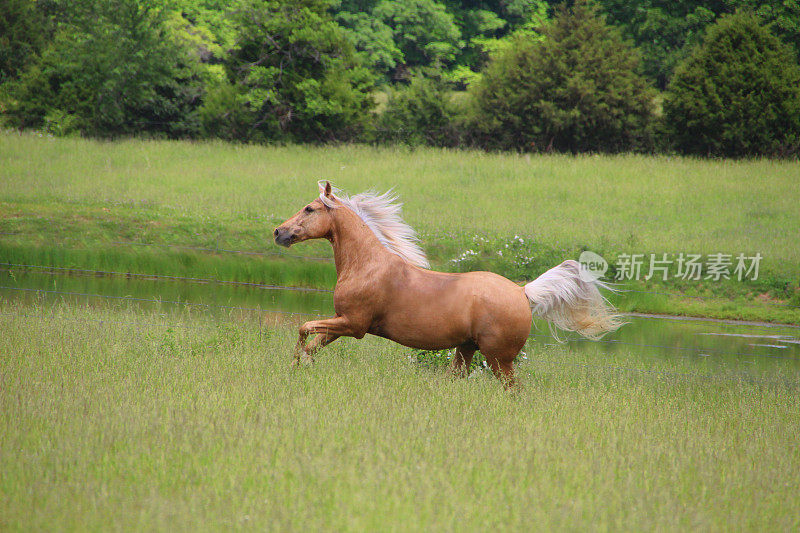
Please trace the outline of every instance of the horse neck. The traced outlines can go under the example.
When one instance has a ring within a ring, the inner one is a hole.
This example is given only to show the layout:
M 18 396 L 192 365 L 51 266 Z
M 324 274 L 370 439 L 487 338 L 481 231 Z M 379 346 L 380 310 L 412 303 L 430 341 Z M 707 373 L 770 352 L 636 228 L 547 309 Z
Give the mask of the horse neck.
M 383 254 L 389 254 L 388 250 L 382 245 L 372 230 L 362 221 L 360 217 L 348 208 L 339 206 L 335 211 L 331 240 L 334 252 L 334 257 L 338 278 L 359 270 L 372 263 L 381 261 Z

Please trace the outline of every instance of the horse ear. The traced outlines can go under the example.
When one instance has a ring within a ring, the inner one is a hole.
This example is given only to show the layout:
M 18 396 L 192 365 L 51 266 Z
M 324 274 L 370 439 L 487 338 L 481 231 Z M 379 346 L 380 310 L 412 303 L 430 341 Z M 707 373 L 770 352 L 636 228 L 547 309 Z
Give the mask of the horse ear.
M 332 190 L 330 182 L 326 181 L 325 184 L 324 191 L 323 191 L 325 196 L 330 198 L 332 193 Z

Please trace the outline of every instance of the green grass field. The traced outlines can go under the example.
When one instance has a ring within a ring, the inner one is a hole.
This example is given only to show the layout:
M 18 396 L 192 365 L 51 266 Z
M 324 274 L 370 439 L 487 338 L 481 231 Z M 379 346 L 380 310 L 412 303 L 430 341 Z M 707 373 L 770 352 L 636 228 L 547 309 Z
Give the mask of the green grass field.
M 666 280 L 628 284 L 646 293 L 628 293 L 615 301 L 624 310 L 629 310 L 800 323 L 800 247 L 796 241 L 800 217 L 800 169 L 795 161 L 720 161 L 631 155 L 611 156 L 518 155 L 425 149 L 415 150 L 364 147 L 246 146 L 217 143 L 163 142 L 131 140 L 116 142 L 42 138 L 28 134 L 2 133 L 0 145 L 0 262 L 191 276 L 330 287 L 336 278 L 331 264 L 277 255 L 258 257 L 175 248 L 134 246 L 129 242 L 282 253 L 271 241 L 271 229 L 316 196 L 316 180 L 323 178 L 350 192 L 394 187 L 405 204 L 404 216 L 420 233 L 435 268 L 447 270 L 490 269 L 517 280 L 528 279 L 587 248 L 614 262 L 621 253 L 763 254 L 758 282 Z M 289 252 L 302 255 L 331 255 L 326 243 L 304 243 Z M 463 262 L 452 262 L 469 249 L 476 253 Z
M 435 530 L 718 530 L 787 531 L 800 529 L 800 452 L 800 386 L 796 373 L 780 365 L 752 367 L 658 358 L 644 360 L 627 351 L 606 359 L 557 346 L 535 352 L 518 369 L 523 389 L 509 393 L 484 372 L 465 380 L 451 379 L 443 369 L 425 368 L 409 360 L 410 351 L 381 339 L 339 340 L 324 351 L 313 368 L 287 369 L 295 331 L 232 315 L 217 322 L 203 315 L 140 310 L 123 305 L 99 306 L 24 304 L 0 300 L 0 530 L 59 530 Z

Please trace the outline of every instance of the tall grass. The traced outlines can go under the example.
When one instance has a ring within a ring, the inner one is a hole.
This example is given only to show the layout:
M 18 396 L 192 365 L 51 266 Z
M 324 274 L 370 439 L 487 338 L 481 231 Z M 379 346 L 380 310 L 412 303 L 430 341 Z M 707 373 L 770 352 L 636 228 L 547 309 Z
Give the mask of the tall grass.
M 314 367 L 288 371 L 294 333 L 279 325 L 265 329 L 232 317 L 217 323 L 202 315 L 145 312 L 120 305 L 91 308 L 20 306 L 0 300 L 0 528 L 7 530 L 101 529 L 215 530 L 233 528 L 281 530 L 367 530 L 696 529 L 793 530 L 800 527 L 800 460 L 796 441 L 800 428 L 800 398 L 796 373 L 779 365 L 758 371 L 654 359 L 647 365 L 631 351 L 604 359 L 556 346 L 530 356 L 518 369 L 524 388 L 511 394 L 483 372 L 465 380 L 453 380 L 442 370 L 422 368 L 408 361 L 409 351 L 380 339 L 339 340 L 321 353 Z

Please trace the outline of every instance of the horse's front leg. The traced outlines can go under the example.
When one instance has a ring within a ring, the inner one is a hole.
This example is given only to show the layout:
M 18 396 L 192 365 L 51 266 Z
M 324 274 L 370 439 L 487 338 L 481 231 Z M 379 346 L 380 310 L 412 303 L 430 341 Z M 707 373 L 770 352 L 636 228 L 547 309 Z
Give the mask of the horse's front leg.
M 310 321 L 303 324 L 299 330 L 299 335 L 292 366 L 296 366 L 300 361 L 302 357 L 313 362 L 313 354 L 318 350 L 342 336 L 358 336 L 357 331 L 346 317 L 341 316 L 329 319 Z M 314 334 L 319 334 L 308 344 L 306 344 L 307 337 Z

